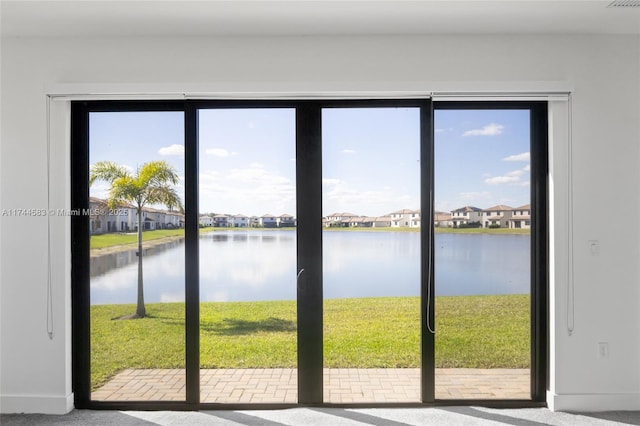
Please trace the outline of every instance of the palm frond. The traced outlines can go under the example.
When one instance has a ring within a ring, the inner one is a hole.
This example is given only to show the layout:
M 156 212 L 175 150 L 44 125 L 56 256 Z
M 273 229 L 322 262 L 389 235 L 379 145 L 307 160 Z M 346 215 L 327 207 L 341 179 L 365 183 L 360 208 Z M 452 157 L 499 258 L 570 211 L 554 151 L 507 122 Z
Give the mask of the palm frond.
M 115 180 L 125 176 L 130 176 L 130 175 L 127 169 L 113 162 L 107 161 L 102 161 L 97 163 L 96 163 L 90 167 L 89 185 L 91 186 L 96 180 L 100 180 L 104 181 L 108 183 L 113 183 Z
M 141 182 L 151 187 L 159 185 L 170 184 L 168 183 L 175 185 L 179 183 L 179 177 L 175 169 L 165 161 L 150 161 L 152 162 L 145 163 L 138 171 L 137 175 Z

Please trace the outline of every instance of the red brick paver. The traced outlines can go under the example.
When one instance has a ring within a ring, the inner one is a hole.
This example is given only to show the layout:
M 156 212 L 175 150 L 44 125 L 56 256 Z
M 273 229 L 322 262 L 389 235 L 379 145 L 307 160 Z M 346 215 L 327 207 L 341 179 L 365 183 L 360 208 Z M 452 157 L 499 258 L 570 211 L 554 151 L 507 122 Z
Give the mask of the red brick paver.
M 297 403 L 297 369 L 213 369 L 201 370 L 201 403 Z M 420 369 L 391 369 L 324 369 L 324 400 L 329 403 L 394 402 L 420 402 Z M 436 369 L 435 380 L 435 394 L 437 399 L 530 399 L 529 369 Z M 180 369 L 127 369 L 118 374 L 106 384 L 91 394 L 93 400 L 110 401 L 137 401 L 166 400 L 185 401 L 185 371 Z

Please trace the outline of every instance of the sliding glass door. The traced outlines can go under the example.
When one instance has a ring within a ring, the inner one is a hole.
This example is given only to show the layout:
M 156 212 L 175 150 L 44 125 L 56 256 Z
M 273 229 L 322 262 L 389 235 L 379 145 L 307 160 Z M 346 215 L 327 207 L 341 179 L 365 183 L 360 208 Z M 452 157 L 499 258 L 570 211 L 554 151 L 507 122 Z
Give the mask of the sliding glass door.
M 435 398 L 442 399 L 529 399 L 531 392 L 531 214 L 531 111 L 527 109 L 436 109 L 435 113 L 434 206 L 435 230 L 434 238 L 435 302 Z
M 90 339 L 91 399 L 98 401 L 185 401 L 185 266 L 183 205 L 184 201 L 184 117 L 182 111 L 149 111 L 101 112 L 89 113 L 89 209 L 82 212 L 89 221 L 90 247 Z
M 205 403 L 297 403 L 296 264 L 295 108 L 256 109 L 237 108 L 233 109 L 198 109 L 199 206 L 200 348 L 200 402 Z
M 546 361 L 546 105 L 540 102 L 464 103 L 411 100 L 293 101 L 74 102 L 72 106 L 72 210 L 72 242 L 74 389 L 77 408 L 155 408 L 260 407 L 306 404 L 458 403 L 508 401 L 524 404 L 544 400 Z
M 323 184 L 323 287 L 324 401 L 329 403 L 420 402 L 420 341 L 421 337 L 420 298 L 420 229 L 421 225 L 420 194 L 420 107 L 400 108 L 326 108 L 322 110 Z

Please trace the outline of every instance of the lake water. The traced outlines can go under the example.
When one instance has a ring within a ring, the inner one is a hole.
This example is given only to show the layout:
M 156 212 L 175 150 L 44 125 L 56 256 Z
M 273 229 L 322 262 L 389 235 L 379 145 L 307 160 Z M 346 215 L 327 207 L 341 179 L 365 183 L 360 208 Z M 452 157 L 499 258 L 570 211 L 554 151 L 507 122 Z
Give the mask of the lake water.
M 295 231 L 252 230 L 248 231 L 217 231 L 200 237 L 200 301 L 294 300 L 296 296 L 296 248 Z M 324 280 L 323 289 L 325 298 L 400 296 L 419 296 L 420 274 L 420 237 L 418 232 L 374 232 L 330 231 L 323 234 L 324 265 Z M 435 295 L 513 294 L 524 294 L 530 292 L 530 236 L 524 235 L 455 234 L 435 234 Z M 136 303 L 137 267 L 135 251 L 92 258 L 91 304 Z M 176 242 L 165 247 L 147 250 L 144 259 L 144 277 L 145 299 L 146 303 L 184 301 L 184 243 Z

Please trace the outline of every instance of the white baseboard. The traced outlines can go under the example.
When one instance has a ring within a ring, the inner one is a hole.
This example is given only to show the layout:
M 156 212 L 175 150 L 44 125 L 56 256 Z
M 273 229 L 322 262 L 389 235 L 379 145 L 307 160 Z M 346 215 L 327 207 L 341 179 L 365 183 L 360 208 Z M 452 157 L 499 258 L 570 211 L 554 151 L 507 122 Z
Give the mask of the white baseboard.
M 69 413 L 74 407 L 74 398 L 73 393 L 66 396 L 34 395 L 0 395 L 0 413 L 6 414 L 23 413 L 56 414 L 61 415 Z
M 549 393 L 547 395 L 547 402 L 548 406 L 551 411 L 575 412 L 597 412 L 619 410 L 625 411 L 640 410 L 640 393 L 622 394 L 568 394 L 556 395 Z

